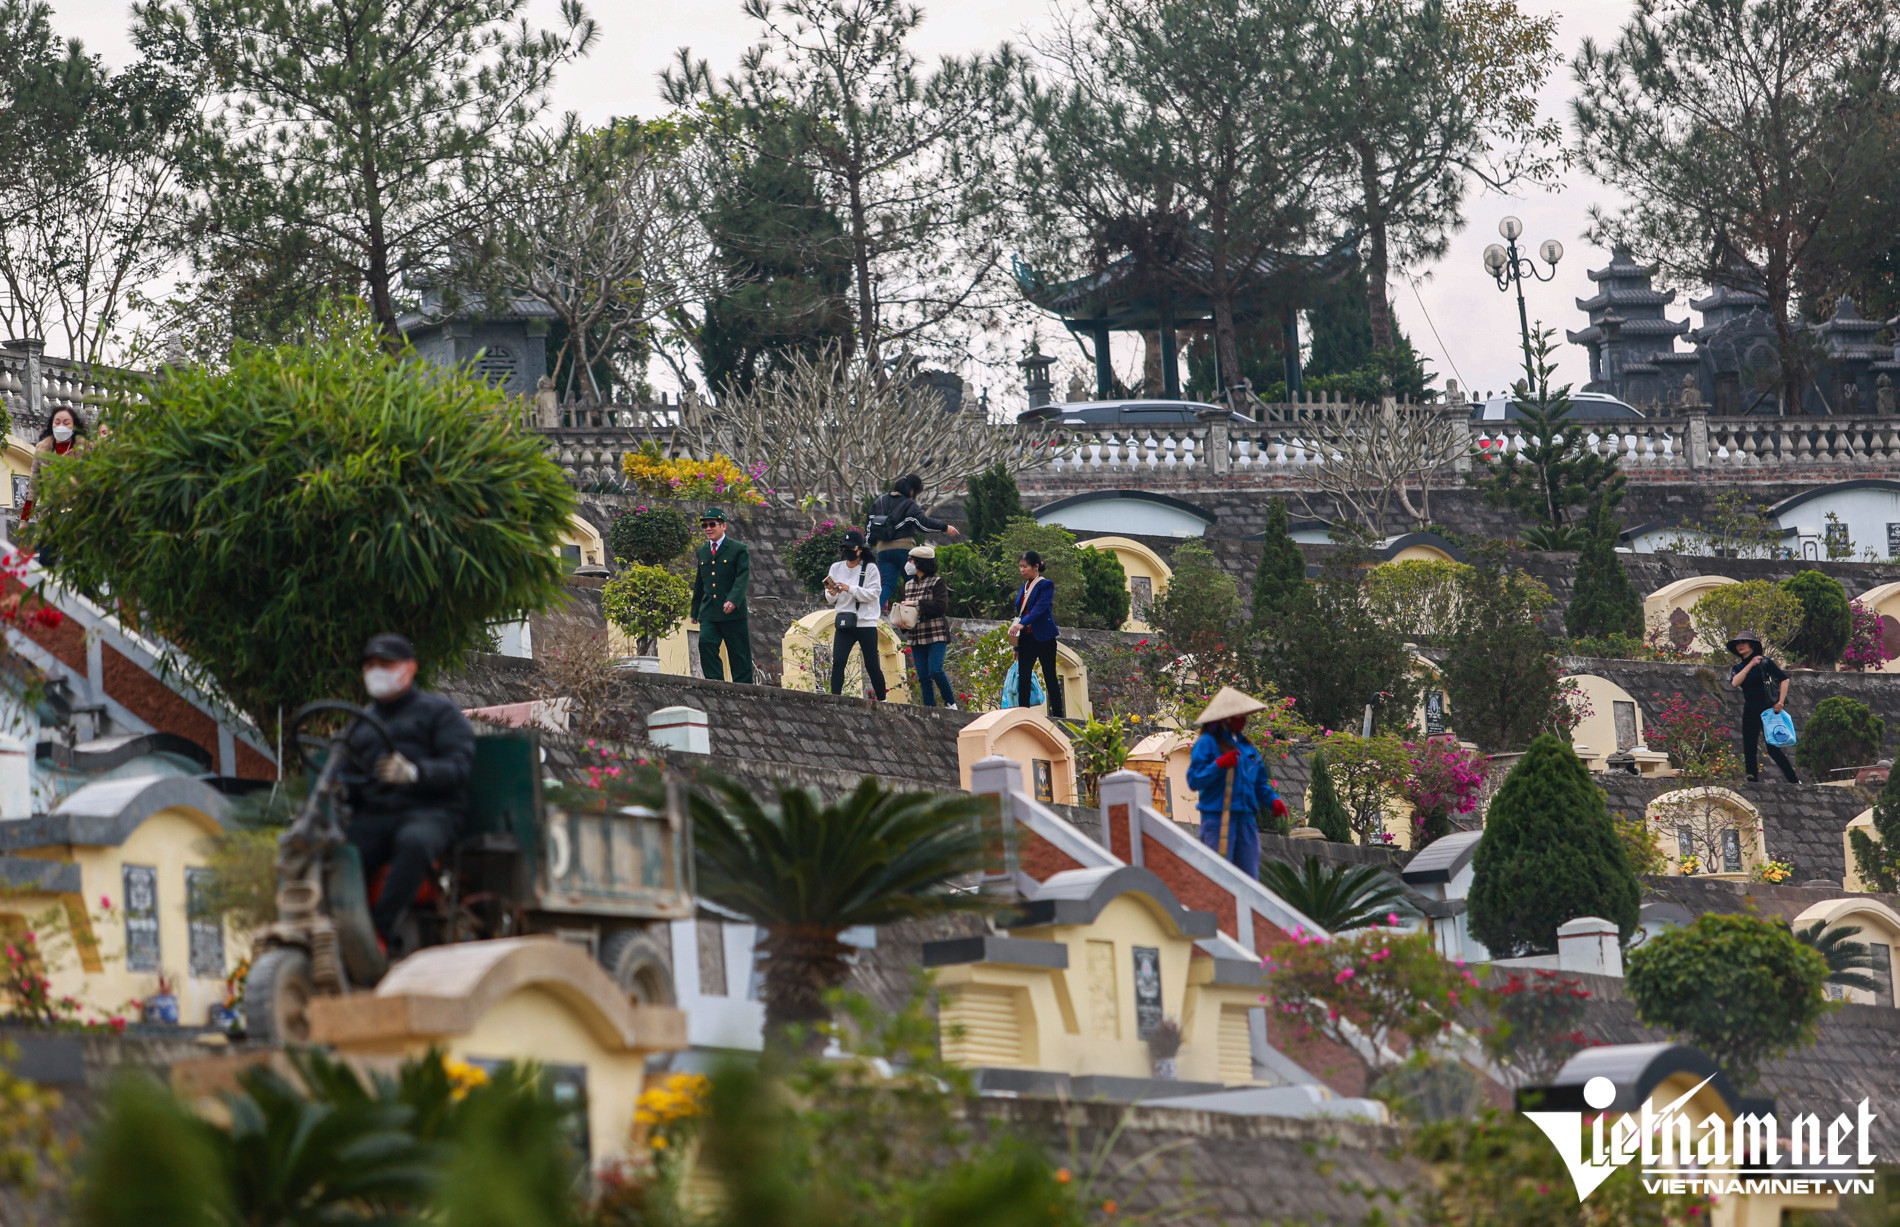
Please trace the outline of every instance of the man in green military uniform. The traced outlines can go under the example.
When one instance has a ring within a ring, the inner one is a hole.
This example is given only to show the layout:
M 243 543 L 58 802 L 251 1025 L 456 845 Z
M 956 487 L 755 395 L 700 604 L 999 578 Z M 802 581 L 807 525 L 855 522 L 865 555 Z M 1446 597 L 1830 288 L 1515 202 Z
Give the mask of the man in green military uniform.
M 700 518 L 707 542 L 696 550 L 696 569 L 691 609 L 700 626 L 699 647 L 703 676 L 719 681 L 724 678 L 720 649 L 723 644 L 731 664 L 733 682 L 749 684 L 754 680 L 749 630 L 749 613 L 746 601 L 750 575 L 749 547 L 727 536 L 725 513 L 718 507 L 708 507 Z

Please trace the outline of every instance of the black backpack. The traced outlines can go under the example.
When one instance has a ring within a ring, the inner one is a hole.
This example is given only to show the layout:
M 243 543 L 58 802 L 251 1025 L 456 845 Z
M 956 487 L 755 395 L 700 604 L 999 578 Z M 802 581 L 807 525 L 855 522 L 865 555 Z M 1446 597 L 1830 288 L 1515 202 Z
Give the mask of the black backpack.
M 915 518 L 914 514 L 898 519 L 898 515 L 910 500 L 898 495 L 887 493 L 875 501 L 867 518 L 866 533 L 867 542 L 874 545 L 882 541 L 894 540 L 907 534 L 901 529 Z

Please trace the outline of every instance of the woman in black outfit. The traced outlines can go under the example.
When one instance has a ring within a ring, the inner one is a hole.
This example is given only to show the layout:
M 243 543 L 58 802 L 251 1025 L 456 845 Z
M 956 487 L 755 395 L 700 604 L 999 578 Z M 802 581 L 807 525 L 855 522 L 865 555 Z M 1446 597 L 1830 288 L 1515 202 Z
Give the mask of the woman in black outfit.
M 1727 648 L 1740 659 L 1731 669 L 1730 686 L 1741 689 L 1744 700 L 1742 731 L 1746 776 L 1751 781 L 1759 781 L 1757 744 L 1765 739 L 1761 716 L 1768 710 L 1783 711 L 1791 678 L 1773 660 L 1765 656 L 1761 641 L 1753 632 L 1743 630 L 1727 643 Z M 1781 748 L 1768 742 L 1767 752 L 1790 783 L 1799 783 L 1798 776 Z M 1770 687 L 1777 688 L 1770 699 Z

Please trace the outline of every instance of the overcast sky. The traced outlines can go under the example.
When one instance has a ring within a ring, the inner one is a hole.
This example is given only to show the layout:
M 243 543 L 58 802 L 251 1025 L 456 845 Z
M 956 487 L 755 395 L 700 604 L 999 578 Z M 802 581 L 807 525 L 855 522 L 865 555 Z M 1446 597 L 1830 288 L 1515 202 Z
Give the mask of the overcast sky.
M 1524 247 L 1532 251 L 1545 238 L 1558 238 L 1567 250 L 1554 282 L 1526 287 L 1529 316 L 1561 330 L 1582 326 L 1573 300 L 1592 292 L 1584 270 L 1606 264 L 1607 253 L 1583 241 L 1588 206 L 1605 198 L 1602 186 L 1573 171 L 1561 192 L 1518 199 L 1488 195 L 1467 201 L 1467 227 L 1453 238 L 1450 253 L 1416 287 L 1396 277 L 1390 295 L 1402 325 L 1439 377 L 1457 377 L 1462 387 L 1502 391 L 1517 375 L 1520 360 L 1515 297 L 1498 291 L 1481 264 L 1481 250 L 1496 239 L 1498 219 L 1514 213 L 1526 223 Z M 594 0 L 587 6 L 602 30 L 591 57 L 567 69 L 556 90 L 555 104 L 593 122 L 624 114 L 650 115 L 661 111 L 656 78 L 680 46 L 689 46 L 719 74 L 730 70 L 755 33 L 736 0 L 666 0 L 662 3 Z M 1044 17 L 1039 0 L 927 0 L 917 48 L 925 57 L 983 49 L 1033 33 Z M 56 27 L 121 65 L 132 56 L 126 32 L 128 6 L 118 0 L 56 0 Z M 1571 0 L 1561 8 L 1547 0 L 1522 0 L 1528 11 L 1558 13 L 1561 45 L 1568 58 L 1586 35 L 1605 42 L 1615 36 L 1632 8 L 1628 0 Z M 1554 74 L 1544 94 L 1545 109 L 1567 123 L 1572 82 L 1567 66 Z M 1589 377 L 1585 351 L 1565 344 L 1560 352 L 1559 378 L 1581 384 Z M 530 19 L 552 24 L 559 0 L 530 0 Z M 1688 317 L 1680 301 L 1669 311 L 1673 319 Z M 1132 353 L 1117 366 L 1132 366 Z

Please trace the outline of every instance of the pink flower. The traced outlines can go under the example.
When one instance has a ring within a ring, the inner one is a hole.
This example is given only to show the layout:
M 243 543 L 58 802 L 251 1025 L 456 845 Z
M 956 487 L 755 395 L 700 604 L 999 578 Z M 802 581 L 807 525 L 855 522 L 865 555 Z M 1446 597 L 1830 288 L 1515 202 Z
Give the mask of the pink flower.
M 1354 976 L 1355 972 L 1353 968 L 1349 967 L 1340 971 L 1335 977 L 1335 984 L 1343 984 Z

